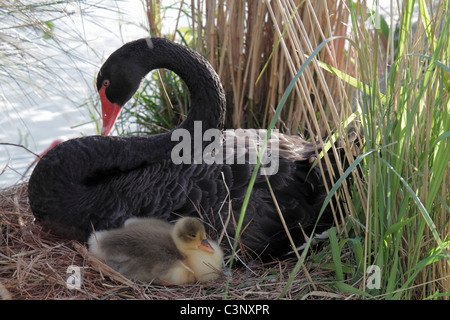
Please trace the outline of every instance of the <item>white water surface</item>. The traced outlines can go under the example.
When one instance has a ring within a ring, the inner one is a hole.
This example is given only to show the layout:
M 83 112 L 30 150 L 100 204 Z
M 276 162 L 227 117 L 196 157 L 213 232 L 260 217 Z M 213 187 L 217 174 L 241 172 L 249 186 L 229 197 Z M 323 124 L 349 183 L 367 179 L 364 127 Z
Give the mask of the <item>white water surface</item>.
M 78 3 L 79 6 L 67 5 L 63 8 L 67 14 L 54 21 L 54 37 L 58 39 L 60 50 L 48 42 L 53 40 L 36 37 L 33 43 L 20 42 L 21 46 L 26 48 L 38 60 L 32 62 L 43 64 L 36 72 L 21 72 L 9 73 L 7 65 L 0 73 L 0 143 L 6 143 L 24 145 L 29 151 L 20 147 L 8 145 L 0 145 L 0 188 L 4 188 L 28 179 L 32 169 L 27 170 L 36 157 L 32 152 L 40 154 L 56 140 L 65 140 L 86 135 L 98 134 L 95 118 L 99 120 L 98 107 L 98 97 L 94 88 L 96 74 L 105 59 L 125 42 L 148 36 L 144 28 L 147 24 L 142 2 L 138 0 L 120 1 L 98 1 L 98 5 Z M 7 22 L 2 21 L 0 27 L 7 28 Z

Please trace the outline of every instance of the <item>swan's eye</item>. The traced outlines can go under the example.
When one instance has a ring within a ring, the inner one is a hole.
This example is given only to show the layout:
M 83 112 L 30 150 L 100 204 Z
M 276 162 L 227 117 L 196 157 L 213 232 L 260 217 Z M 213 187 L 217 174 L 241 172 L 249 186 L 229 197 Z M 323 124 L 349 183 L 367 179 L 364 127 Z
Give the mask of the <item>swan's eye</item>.
M 103 83 L 103 87 L 108 87 L 110 85 L 110 81 L 108 80 L 104 80 Z
M 190 234 L 191 239 L 192 238 L 196 238 L 196 234 Z

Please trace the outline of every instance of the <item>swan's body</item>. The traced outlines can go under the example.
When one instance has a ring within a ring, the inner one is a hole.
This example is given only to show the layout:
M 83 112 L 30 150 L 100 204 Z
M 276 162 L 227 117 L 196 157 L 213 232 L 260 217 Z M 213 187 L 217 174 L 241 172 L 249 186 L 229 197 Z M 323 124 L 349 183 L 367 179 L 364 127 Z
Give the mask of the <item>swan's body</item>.
M 31 208 L 38 221 L 46 225 L 52 230 L 80 240 L 87 240 L 92 230 L 106 230 L 122 226 L 127 219 L 134 217 L 154 217 L 168 221 L 175 220 L 180 216 L 200 216 L 219 232 L 225 227 L 228 236 L 233 237 L 243 201 L 254 167 L 247 159 L 242 163 L 219 163 L 175 164 L 171 158 L 171 151 L 180 142 L 171 140 L 173 131 L 165 134 L 137 137 L 120 137 L 90 136 L 66 141 L 48 152 L 38 163 L 29 181 L 29 195 Z M 202 121 L 202 133 L 209 129 L 222 129 L 225 109 L 225 97 L 217 75 L 205 59 L 193 51 L 164 39 L 154 38 L 134 41 L 125 45 L 110 56 L 100 70 L 97 80 L 97 87 L 102 101 L 104 121 L 103 133 L 108 134 L 121 107 L 137 89 L 143 76 L 155 68 L 167 68 L 175 72 L 186 82 L 191 94 L 191 109 L 180 127 L 194 134 L 194 121 Z M 297 246 L 306 241 L 299 223 L 308 236 L 317 220 L 320 209 L 327 193 L 319 167 L 312 165 L 318 146 L 299 137 L 280 134 L 276 151 L 279 155 L 277 173 L 269 176 L 270 183 L 287 226 Z M 240 238 L 241 248 L 254 257 L 278 257 L 291 250 L 290 243 L 263 175 L 258 175 L 248 205 Z M 317 226 L 318 233 L 332 226 L 333 216 L 328 206 Z M 237 136 L 246 135 L 248 131 L 224 131 L 225 146 Z M 331 156 L 334 173 L 338 173 L 335 158 Z M 324 175 L 328 179 L 329 174 L 324 165 Z M 245 147 L 245 154 L 252 153 Z
M 90 251 L 120 273 L 133 280 L 137 280 L 159 284 L 169 284 L 178 285 L 190 283 L 197 281 L 204 282 L 218 278 L 222 268 L 223 254 L 219 246 L 214 242 L 206 239 L 206 233 L 202 223 L 197 218 L 182 218 L 173 225 L 165 221 L 149 218 L 130 218 L 122 228 L 104 231 L 94 232 L 88 240 Z

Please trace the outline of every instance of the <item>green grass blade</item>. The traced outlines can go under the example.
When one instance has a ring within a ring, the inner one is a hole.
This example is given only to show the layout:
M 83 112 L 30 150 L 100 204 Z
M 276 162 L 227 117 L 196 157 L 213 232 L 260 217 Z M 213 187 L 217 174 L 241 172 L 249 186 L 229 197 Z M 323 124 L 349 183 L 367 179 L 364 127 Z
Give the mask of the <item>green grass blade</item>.
M 335 75 L 344 81 L 348 84 L 362 91 L 366 92 L 370 92 L 370 87 L 366 84 L 359 80 L 327 64 L 321 61 L 318 61 L 319 66 L 326 71 L 327 71 Z M 387 101 L 385 94 L 379 93 L 381 100 L 382 103 L 386 103 Z
M 334 228 L 330 228 L 328 232 L 330 244 L 331 245 L 332 257 L 335 267 L 336 280 L 342 281 L 344 280 L 344 276 L 343 272 L 342 263 L 340 258 L 341 256 L 341 252 Z
M 365 157 L 376 151 L 375 149 L 367 152 L 358 156 L 355 160 L 347 169 L 344 173 L 336 182 L 331 189 L 329 193 L 325 199 L 317 218 L 316 225 L 324 211 L 335 192 L 336 192 L 343 182 L 348 176 Z M 316 224 L 315 225 L 309 237 L 309 241 L 307 242 L 305 247 L 302 252 L 301 259 L 297 261 L 296 265 L 291 273 L 289 278 L 279 297 L 280 298 L 284 297 L 288 289 L 292 283 L 300 269 L 300 268 L 303 263 L 311 244 L 315 232 Z
M 398 45 L 398 57 L 402 56 L 406 48 L 407 40 L 408 33 L 410 33 L 412 13 L 413 15 L 414 0 L 409 0 L 407 1 L 406 2 L 406 8 L 404 13 L 402 22 L 401 24 L 400 37 Z
M 406 225 L 412 222 L 417 216 L 418 215 L 414 215 L 414 216 L 407 219 L 391 225 L 385 232 L 384 235 L 385 237 L 397 232 Z
M 432 26 L 430 17 L 427 8 L 426 4 L 424 0 L 418 0 L 419 5 L 419 9 L 421 17 L 421 20 L 425 29 L 428 39 L 428 40 L 432 43 L 434 51 L 436 48 L 436 41 L 433 34 Z
M 384 159 L 380 158 L 380 161 L 390 169 L 399 179 L 403 184 L 416 204 L 423 217 L 431 231 L 438 245 L 443 252 L 446 252 L 446 248 L 444 244 L 437 231 L 436 226 L 426 209 L 419 198 L 414 191 L 399 173 L 387 162 Z M 450 254 L 447 254 L 448 262 L 450 266 Z
M 443 259 L 448 259 L 448 254 L 446 248 L 450 247 L 450 240 L 448 240 L 443 243 L 444 250 L 441 248 L 431 249 L 427 256 L 421 260 L 412 268 L 412 272 L 406 280 L 400 289 L 398 290 L 393 297 L 395 299 L 399 299 L 403 293 L 408 287 L 416 278 L 420 271 L 428 265 L 435 263 Z
M 342 292 L 345 293 L 351 293 L 369 298 L 373 297 L 369 294 L 365 292 L 347 284 L 343 282 L 335 282 L 334 285 L 337 288 Z

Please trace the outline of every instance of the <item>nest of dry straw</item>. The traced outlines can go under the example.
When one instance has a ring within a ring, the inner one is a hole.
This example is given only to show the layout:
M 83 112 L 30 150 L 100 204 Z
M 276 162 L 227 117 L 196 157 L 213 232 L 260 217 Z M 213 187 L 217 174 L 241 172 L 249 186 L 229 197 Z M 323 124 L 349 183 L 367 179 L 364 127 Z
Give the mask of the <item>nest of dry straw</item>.
M 165 287 L 131 281 L 125 278 L 89 254 L 85 244 L 58 238 L 43 231 L 35 221 L 28 205 L 27 184 L 23 183 L 0 191 L 0 298 L 5 299 L 201 299 L 223 299 L 227 280 L 225 276 L 210 283 Z M 227 294 L 229 299 L 277 299 L 284 288 L 295 263 L 294 261 L 277 261 L 267 265 L 252 267 L 237 267 L 233 269 Z M 345 298 L 345 297 L 317 289 L 317 282 L 313 287 L 303 274 L 299 274 L 298 278 L 291 284 L 285 298 L 290 299 L 319 298 Z M 79 290 L 67 284 L 71 274 L 69 266 L 78 267 L 82 278 Z M 311 272 L 321 273 L 320 277 L 323 279 L 325 270 Z

